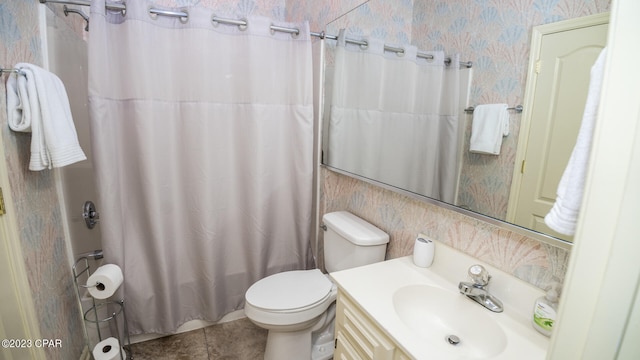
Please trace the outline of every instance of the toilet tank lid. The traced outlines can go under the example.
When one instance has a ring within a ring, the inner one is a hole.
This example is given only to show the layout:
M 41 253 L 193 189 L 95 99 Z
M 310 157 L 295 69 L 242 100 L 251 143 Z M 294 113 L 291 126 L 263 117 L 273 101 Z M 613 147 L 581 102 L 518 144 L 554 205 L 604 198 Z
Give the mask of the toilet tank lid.
M 346 211 L 340 211 L 336 212 L 326 213 L 323 217 L 323 221 L 325 225 L 353 243 L 362 246 L 372 246 L 385 244 L 389 242 L 389 235 L 375 226 L 351 213 Z

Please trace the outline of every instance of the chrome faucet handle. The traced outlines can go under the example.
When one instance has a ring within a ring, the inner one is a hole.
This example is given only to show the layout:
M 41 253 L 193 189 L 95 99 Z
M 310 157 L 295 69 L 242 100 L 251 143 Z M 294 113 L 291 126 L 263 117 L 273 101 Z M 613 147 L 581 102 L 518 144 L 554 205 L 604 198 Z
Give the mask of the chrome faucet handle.
M 473 281 L 475 285 L 483 287 L 488 284 L 491 277 L 487 270 L 483 266 L 476 264 L 471 266 L 468 270 L 469 277 Z

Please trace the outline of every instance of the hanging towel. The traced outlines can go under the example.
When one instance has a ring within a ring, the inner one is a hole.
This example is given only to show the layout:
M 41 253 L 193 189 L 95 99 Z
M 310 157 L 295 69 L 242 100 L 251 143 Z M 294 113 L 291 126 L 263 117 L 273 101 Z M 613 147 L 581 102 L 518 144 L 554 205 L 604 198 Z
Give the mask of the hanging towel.
M 598 108 L 604 72 L 606 51 L 604 47 L 590 71 L 591 76 L 586 103 L 580 128 L 576 142 L 567 166 L 561 178 L 558 188 L 556 202 L 544 219 L 547 226 L 564 235 L 574 235 L 583 195 L 586 174 Z
M 470 144 L 470 152 L 477 153 L 495 155 L 499 155 L 503 136 L 509 135 L 509 117 L 507 104 L 488 104 L 484 105 L 479 105 L 474 109 L 473 114 L 472 130 Z
M 9 127 L 15 131 L 32 133 L 29 169 L 35 171 L 64 166 L 87 159 L 79 144 L 66 91 L 62 82 L 57 76 L 38 66 L 26 63 L 19 63 L 15 67 L 21 70 L 22 74 L 10 77 L 7 82 L 7 110 Z

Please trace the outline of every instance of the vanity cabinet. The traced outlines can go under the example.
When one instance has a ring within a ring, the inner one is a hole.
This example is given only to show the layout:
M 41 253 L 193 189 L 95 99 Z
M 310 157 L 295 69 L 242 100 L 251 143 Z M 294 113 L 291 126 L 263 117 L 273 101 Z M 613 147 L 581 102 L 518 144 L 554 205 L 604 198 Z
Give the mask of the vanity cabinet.
M 408 360 L 412 359 L 404 353 L 379 327 L 373 320 L 358 307 L 358 305 L 342 291 L 338 292 L 336 311 L 336 327 L 335 336 L 336 348 L 334 354 L 334 360 Z

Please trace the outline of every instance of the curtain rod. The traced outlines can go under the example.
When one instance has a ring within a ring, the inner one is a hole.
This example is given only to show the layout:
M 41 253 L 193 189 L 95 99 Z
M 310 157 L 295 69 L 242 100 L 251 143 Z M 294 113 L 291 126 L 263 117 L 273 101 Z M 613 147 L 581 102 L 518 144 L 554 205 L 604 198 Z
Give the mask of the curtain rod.
M 149 13 L 156 15 L 175 17 L 183 19 L 188 18 L 188 13 L 181 11 L 164 10 L 160 9 L 150 8 Z M 219 23 L 238 26 L 242 29 L 247 27 L 248 24 L 246 20 L 240 19 L 241 20 L 222 18 L 214 16 L 211 20 L 214 24 Z M 50 3 L 58 3 L 71 5 L 90 6 L 90 0 L 39 0 L 41 4 Z M 270 30 L 287 33 L 294 35 L 299 34 L 299 29 L 283 27 L 271 25 Z M 120 11 L 124 14 L 127 6 L 123 3 L 106 3 L 105 6 L 108 10 Z M 323 39 L 337 40 L 339 38 L 335 35 L 329 35 L 323 31 L 319 32 L 310 32 L 310 35 Z M 385 44 L 384 51 L 394 52 L 398 54 L 403 54 L 405 49 L 390 46 Z M 346 38 L 345 42 L 362 46 L 368 46 L 367 42 L 363 40 L 358 40 Z M 433 59 L 433 55 L 418 52 L 416 57 L 428 59 Z M 471 61 L 460 61 L 459 65 L 467 68 L 471 68 L 473 64 Z M 445 65 L 451 65 L 451 58 L 445 58 Z
M 324 39 L 337 40 L 339 36 L 325 34 L 324 31 L 319 33 L 311 32 L 311 35 Z M 394 47 L 384 44 L 384 50 L 390 52 L 394 52 L 398 54 L 403 54 L 405 49 L 398 47 Z M 347 38 L 345 38 L 345 42 L 366 47 L 368 45 L 367 41 L 363 40 L 358 40 Z M 434 56 L 426 53 L 418 52 L 417 57 L 431 60 Z M 470 60 L 465 62 L 462 61 L 458 64 L 463 67 L 470 68 L 474 65 Z M 450 65 L 452 60 L 448 56 L 444 61 L 446 65 Z

